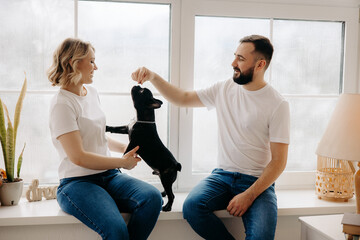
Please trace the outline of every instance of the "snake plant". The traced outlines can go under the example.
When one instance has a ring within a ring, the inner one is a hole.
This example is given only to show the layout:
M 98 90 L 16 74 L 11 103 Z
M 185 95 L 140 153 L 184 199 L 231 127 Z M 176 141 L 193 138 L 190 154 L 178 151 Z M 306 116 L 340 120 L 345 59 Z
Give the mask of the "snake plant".
M 12 182 L 20 178 L 20 171 L 22 163 L 22 157 L 25 147 L 25 143 L 20 155 L 18 159 L 17 168 L 17 179 L 14 177 L 15 163 L 15 153 L 16 139 L 17 131 L 20 120 L 20 115 L 22 107 L 23 101 L 27 87 L 27 81 L 26 76 L 17 102 L 15 110 L 14 119 L 14 125 L 12 125 L 6 105 L 2 101 L 0 97 L 0 138 L 4 161 L 7 178 L 7 182 Z M 6 126 L 5 115 L 7 119 L 7 129 Z

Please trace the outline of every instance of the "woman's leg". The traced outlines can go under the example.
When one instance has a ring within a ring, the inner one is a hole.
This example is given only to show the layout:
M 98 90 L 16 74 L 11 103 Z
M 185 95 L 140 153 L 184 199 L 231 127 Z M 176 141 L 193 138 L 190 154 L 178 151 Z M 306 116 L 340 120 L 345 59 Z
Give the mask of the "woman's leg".
M 230 179 L 228 176 L 223 176 L 217 173 L 218 170 L 214 170 L 211 175 L 203 180 L 190 192 L 183 205 L 183 215 L 195 232 L 205 239 L 209 240 L 213 239 L 214 240 L 234 240 L 233 236 L 228 231 L 223 223 L 213 212 L 217 210 L 225 209 L 231 199 L 231 196 L 228 188 Z
M 163 201 L 159 190 L 149 184 L 120 172 L 117 172 L 110 177 L 109 178 L 108 185 L 106 189 L 116 202 L 121 212 L 127 212 L 131 213 L 131 217 L 128 223 L 128 231 L 131 240 L 144 240 L 148 238 L 156 223 L 161 210 Z
M 128 230 L 125 222 L 121 215 L 115 202 L 109 194 L 101 187 L 97 181 L 94 181 L 94 176 L 89 177 L 84 177 L 62 180 L 57 193 L 57 200 L 61 208 L 66 212 L 74 216 L 90 228 L 95 231 L 104 239 L 110 240 L 121 239 L 125 240 L 129 238 Z

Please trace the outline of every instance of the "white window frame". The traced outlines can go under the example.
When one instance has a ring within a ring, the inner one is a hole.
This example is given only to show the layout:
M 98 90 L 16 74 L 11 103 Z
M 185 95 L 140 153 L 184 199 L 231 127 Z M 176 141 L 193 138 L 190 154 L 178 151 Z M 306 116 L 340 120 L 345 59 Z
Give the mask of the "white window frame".
M 299 4 L 254 3 L 234 1 L 215 0 L 211 1 L 203 0 L 182 0 L 181 13 L 181 35 L 180 46 L 182 50 L 180 56 L 180 81 L 176 78 L 171 78 L 172 83 L 184 89 L 193 89 L 194 77 L 194 50 L 195 28 L 195 16 L 208 16 L 231 17 L 281 19 L 298 20 L 341 21 L 345 22 L 344 56 L 343 79 L 343 92 L 348 93 L 355 93 L 359 92 L 358 81 L 358 55 L 359 11 L 357 7 L 325 6 L 307 6 Z M 178 186 L 179 190 L 188 190 L 209 174 L 198 174 L 192 173 L 192 139 L 193 113 L 192 109 L 183 108 L 179 108 L 179 119 L 178 123 L 179 129 L 178 133 L 179 141 L 178 159 L 182 165 L 182 171 L 178 178 Z M 315 171 L 307 172 L 284 172 L 276 182 L 277 188 L 310 188 L 314 187 L 315 179 Z
M 358 75 L 359 61 L 358 57 L 359 11 L 357 4 L 354 0 L 343 0 L 340 7 L 338 1 L 320 0 L 305 0 L 307 6 L 302 4 L 302 0 L 279 0 L 290 4 L 281 4 L 278 0 L 262 0 L 267 3 L 251 3 L 251 1 L 229 0 L 116 0 L 120 2 L 171 4 L 170 43 L 170 53 L 169 76 L 163 76 L 176 86 L 185 89 L 193 89 L 194 65 L 195 16 L 200 15 L 209 16 L 257 18 L 274 18 L 308 20 L 345 21 L 344 57 L 343 80 L 343 92 L 348 93 L 360 93 L 360 87 Z M 182 165 L 182 170 L 174 187 L 179 191 L 186 191 L 194 187 L 197 182 L 209 174 L 192 174 L 192 138 L 193 116 L 192 109 L 182 108 L 169 104 L 169 136 L 167 144 L 174 155 Z M 312 172 L 284 172 L 277 182 L 277 187 L 286 188 L 293 188 L 314 187 L 315 171 Z M 75 23 L 74 36 L 77 36 L 77 8 L 78 0 L 74 0 L 75 8 Z M 40 91 L 40 94 L 49 93 L 49 91 Z M 312 5 L 316 2 L 318 6 Z M 326 4 L 333 4 L 327 7 Z M 9 90 L 4 92 L 14 92 Z M 274 1 L 278 3 L 270 3 Z

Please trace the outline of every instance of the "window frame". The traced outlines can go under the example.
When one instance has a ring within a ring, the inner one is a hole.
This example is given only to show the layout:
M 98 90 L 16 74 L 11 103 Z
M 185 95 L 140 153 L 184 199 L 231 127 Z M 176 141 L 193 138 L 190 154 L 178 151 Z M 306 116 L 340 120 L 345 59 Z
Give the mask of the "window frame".
M 180 53 L 181 81 L 170 81 L 184 89 L 193 89 L 194 81 L 194 50 L 195 28 L 195 16 L 258 18 L 300 20 L 331 21 L 345 21 L 344 44 L 343 87 L 343 93 L 355 93 L 359 92 L 358 85 L 358 35 L 359 31 L 358 26 L 359 12 L 358 8 L 323 6 L 315 6 L 296 4 L 262 3 L 252 3 L 228 1 L 183 0 L 181 12 L 181 49 L 188 49 Z M 179 108 L 179 142 L 178 159 L 183 165 L 182 172 L 178 178 L 178 186 L 179 190 L 188 190 L 209 174 L 192 173 L 192 139 L 193 113 L 192 109 L 183 108 Z M 284 172 L 276 182 L 276 188 L 287 189 L 310 188 L 314 187 L 315 170 L 314 171 Z
M 308 1 L 293 0 L 289 1 L 283 0 L 278 1 L 272 0 L 264 0 L 265 3 L 242 2 L 235 0 L 110 0 L 114 2 L 141 3 L 154 4 L 170 4 L 170 37 L 169 76 L 162 76 L 176 86 L 185 89 L 193 89 L 194 77 L 195 16 L 201 15 L 206 16 L 256 18 L 303 20 L 345 21 L 343 80 L 343 93 L 360 93 L 360 87 L 358 74 L 359 62 L 358 42 L 359 34 L 359 10 L 357 4 L 351 0 L 345 0 L 341 5 L 335 1 L 330 2 L 324 0 Z M 192 140 L 193 114 L 192 109 L 182 108 L 169 104 L 168 129 L 169 134 L 167 146 L 182 165 L 182 170 L 174 187 L 178 191 L 186 191 L 191 189 L 203 178 L 209 174 L 192 174 Z M 305 188 L 313 188 L 315 180 L 315 171 L 307 172 L 284 172 L 276 182 L 277 188 L 290 188 L 294 189 Z M 78 0 L 74 0 L 74 36 L 77 37 L 78 27 Z M 56 92 L 47 90 L 28 91 L 28 94 L 47 94 Z M 0 89 L 1 93 L 16 93 L 19 91 Z M 161 188 L 160 183 L 154 184 Z M 96 0 L 83 0 L 87 2 Z M 224 63 L 230 66 L 231 63 Z

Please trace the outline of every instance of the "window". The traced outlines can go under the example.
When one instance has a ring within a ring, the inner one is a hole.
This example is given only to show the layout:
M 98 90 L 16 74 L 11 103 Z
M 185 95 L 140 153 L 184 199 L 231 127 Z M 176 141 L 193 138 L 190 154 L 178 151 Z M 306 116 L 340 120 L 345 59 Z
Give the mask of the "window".
M 170 17 L 170 4 L 164 4 L 127 3 L 117 2 L 83 1 L 78 1 L 78 36 L 82 39 L 86 39 L 92 43 L 96 49 L 96 62 L 99 69 L 95 74 L 94 85 L 99 92 L 103 110 L 105 111 L 108 125 L 117 126 L 129 124 L 136 115 L 130 95 L 130 91 L 135 82 L 131 80 L 131 73 L 141 66 L 147 66 L 168 79 L 169 75 Z M 168 141 L 168 108 L 167 103 L 152 86 L 147 84 L 157 98 L 161 99 L 164 103 L 160 109 L 156 109 L 155 112 L 159 135 L 165 145 Z M 141 161 L 132 171 L 121 170 L 135 177 L 152 182 L 159 182 L 159 176 L 152 175 L 152 171 L 145 162 Z M 111 134 L 112 137 L 124 142 L 128 142 L 128 135 Z M 119 154 L 113 153 L 113 155 L 122 156 Z
M 41 183 L 58 183 L 57 170 L 59 162 L 57 153 L 51 142 L 48 121 L 49 101 L 58 88 L 52 88 L 47 79 L 46 70 L 50 66 L 54 50 L 64 39 L 75 35 L 86 41 L 90 41 L 96 50 L 96 62 L 99 69 L 95 74 L 93 85 L 98 89 L 103 109 L 107 118 L 107 124 L 116 126 L 129 124 L 132 119 L 136 117 L 130 95 L 131 87 L 136 83 L 131 81 L 131 73 L 140 66 L 146 65 L 168 78 L 169 74 L 170 24 L 170 4 L 135 3 L 90 1 L 72 1 L 15 0 L 17 1 L 5 1 L 0 9 L 1 43 L 0 68 L 1 82 L 0 97 L 7 105 L 10 111 L 14 109 L 24 76 L 23 71 L 27 71 L 28 89 L 24 103 L 19 130 L 17 149 L 21 149 L 23 142 L 27 142 L 21 175 L 26 182 L 30 182 L 33 178 L 39 179 Z M 168 109 L 167 102 L 163 100 L 163 106 L 156 111 L 159 134 L 165 145 L 168 141 Z M 136 169 L 128 173 L 151 182 L 158 181 L 158 177 L 151 175 L 152 171 L 144 162 L 140 162 Z M 111 135 L 124 142 L 128 142 L 128 135 Z M 149 86 L 153 91 L 156 97 L 163 99 L 155 90 Z M 4 165 L 1 158 L 0 166 Z
M 206 88 L 217 81 L 222 81 L 232 77 L 232 68 L 233 54 L 236 50 L 240 37 L 255 34 L 265 35 L 271 39 L 275 50 L 271 65 L 266 74 L 266 81 L 286 97 L 290 104 L 292 120 L 291 135 L 291 143 L 289 149 L 289 159 L 286 171 L 311 171 L 316 169 L 316 160 L 315 151 L 318 139 L 320 139 L 333 108 L 335 107 L 337 97 L 342 90 L 343 48 L 343 22 L 321 21 L 310 21 L 271 19 L 230 18 L 195 16 L 194 89 Z M 209 112 L 205 109 L 195 109 L 193 124 L 193 159 L 192 166 L 193 172 L 210 172 L 216 165 L 217 147 L 217 140 L 216 131 L 217 127 L 215 111 Z M 242 29 L 237 32 L 233 29 Z M 221 37 L 216 36 L 221 32 Z M 272 36 L 269 35 L 272 28 Z M 209 133 L 214 135 L 209 137 Z
M 252 34 L 261 34 L 271 38 L 275 48 L 273 59 L 265 78 L 290 101 L 292 129 L 288 163 L 286 171 L 277 182 L 277 187 L 282 185 L 294 187 L 313 186 L 316 161 L 315 149 L 338 97 L 341 92 L 359 92 L 358 77 L 358 7 L 347 0 L 343 3 L 330 3 L 320 0 L 315 0 L 319 5 L 307 6 L 299 0 L 292 1 L 292 4 L 270 3 L 259 3 L 224 0 L 181 0 L 125 0 L 104 1 L 84 0 L 15 0 L 2 2 L 0 10 L 0 97 L 7 105 L 12 115 L 24 76 L 22 71 L 26 71 L 29 82 L 19 126 L 17 149 L 21 149 L 23 142 L 27 142 L 21 176 L 27 183 L 37 177 L 41 183 L 57 183 L 58 156 L 51 142 L 48 126 L 48 111 L 50 99 L 57 89 L 50 86 L 45 73 L 50 64 L 53 52 L 64 38 L 75 36 L 91 42 L 96 50 L 96 62 L 99 69 L 95 74 L 94 85 L 99 91 L 101 103 L 109 125 L 127 125 L 135 115 L 129 92 L 134 83 L 130 78 L 131 73 L 140 66 L 146 66 L 174 84 L 185 89 L 199 89 L 229 78 L 233 73 L 231 66 L 234 52 L 241 37 Z M 179 108 L 166 102 L 149 82 L 144 85 L 149 88 L 165 103 L 156 112 L 158 130 L 161 138 L 182 165 L 182 170 L 178 177 L 178 187 L 181 191 L 190 189 L 216 166 L 217 145 L 216 116 L 213 110 Z M 152 170 L 143 163 L 127 173 L 158 185 L 158 177 L 151 174 Z M 111 135 L 122 141 L 127 142 L 127 135 Z M 4 167 L 1 155 L 0 167 Z
M 299 6 L 268 4 L 242 3 L 231 1 L 222 2 L 218 1 L 199 1 L 199 4 L 184 4 L 188 11 L 183 12 L 183 18 L 182 48 L 191 51 L 182 56 L 182 76 L 180 84 L 183 88 L 201 89 L 210 86 L 216 82 L 231 78 L 233 73 L 231 63 L 240 38 L 252 34 L 261 34 L 271 39 L 275 49 L 271 65 L 264 78 L 289 101 L 291 110 L 291 142 L 289 151 L 287 168 L 277 182 L 277 187 L 310 187 L 314 185 L 316 165 L 315 149 L 341 92 L 357 92 L 357 66 L 350 61 L 357 62 L 354 51 L 357 47 L 357 19 L 358 13 L 356 9 L 335 8 L 320 6 Z M 180 118 L 183 122 L 180 126 L 180 143 L 179 154 L 185 163 L 184 172 L 180 177 L 179 187 L 190 188 L 209 173 L 216 166 L 217 150 L 217 123 L 215 110 L 199 109 L 180 109 Z
M 16 150 L 16 159 L 25 141 L 26 145 L 23 158 L 23 163 L 20 176 L 28 183 L 34 178 L 38 178 L 42 182 L 58 182 L 57 173 L 58 156 L 51 142 L 48 124 L 48 116 L 49 104 L 53 91 L 45 73 L 50 64 L 53 52 L 61 40 L 73 35 L 74 23 L 74 5 L 72 1 L 65 1 L 17 0 L 15 1 L 2 1 L 0 9 L 0 47 L 1 51 L 0 58 L 0 97 L 7 106 L 13 122 L 14 109 L 21 89 L 25 70 L 28 81 L 28 89 L 24 101 L 18 131 Z M 4 169 L 2 153 L 0 165 Z

